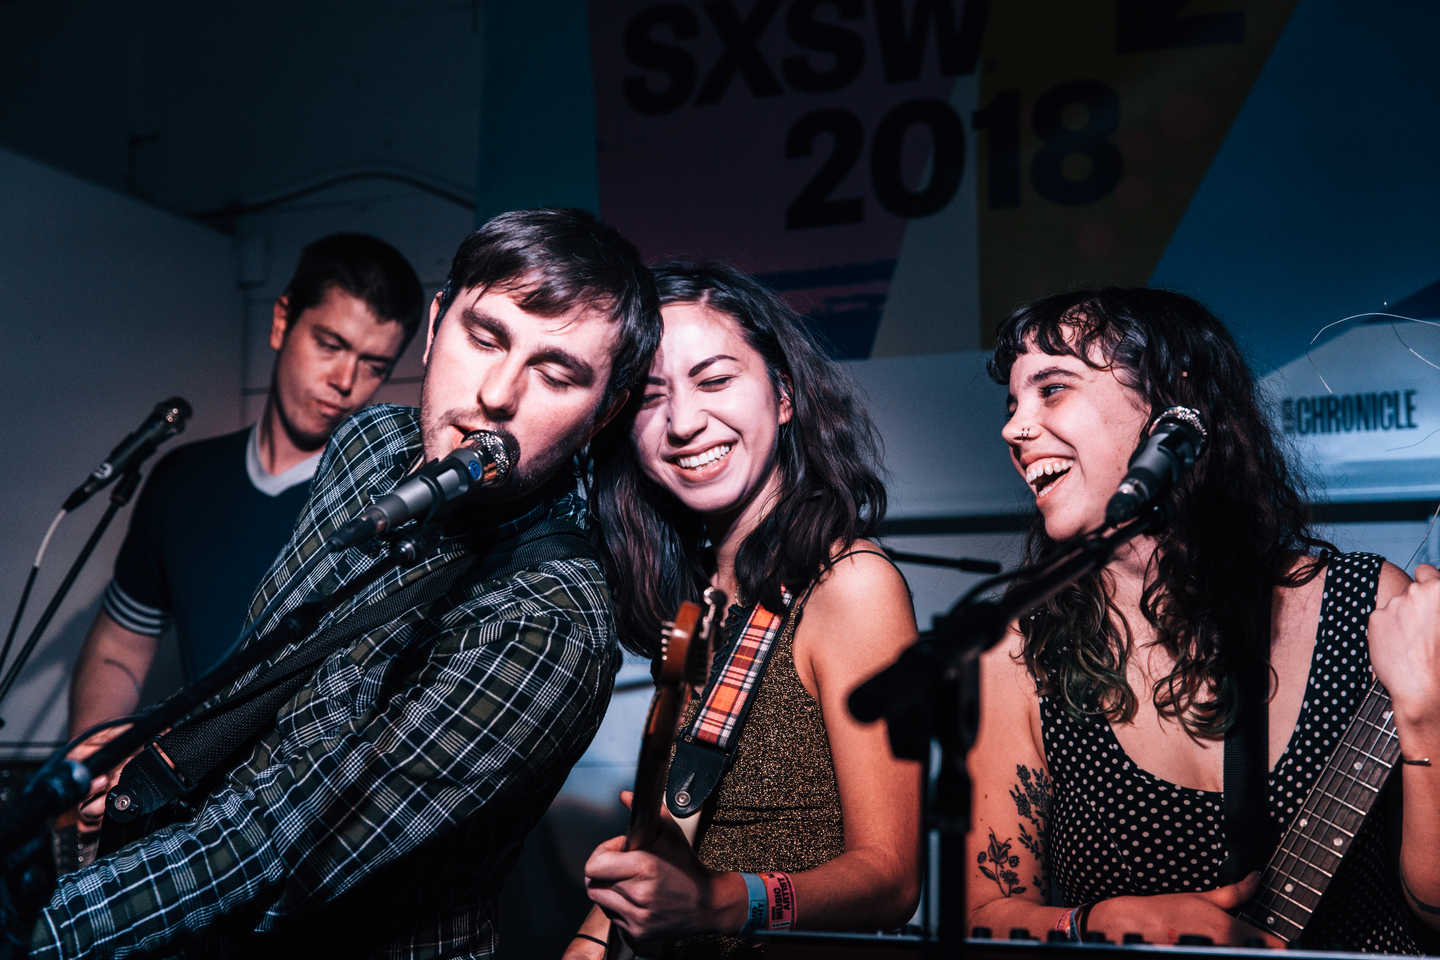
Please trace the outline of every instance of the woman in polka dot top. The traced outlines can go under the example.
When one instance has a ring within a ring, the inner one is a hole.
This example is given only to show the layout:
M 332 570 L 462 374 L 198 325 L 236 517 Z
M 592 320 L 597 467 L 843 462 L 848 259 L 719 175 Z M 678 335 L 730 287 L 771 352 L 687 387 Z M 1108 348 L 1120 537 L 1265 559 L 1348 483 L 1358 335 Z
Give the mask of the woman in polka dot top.
M 1267 811 L 1275 838 L 1291 821 L 1362 700 L 1373 669 L 1392 696 L 1402 755 L 1412 761 L 1434 757 L 1436 766 L 1399 763 L 1295 947 L 1415 953 L 1440 918 L 1440 573 L 1421 566 L 1414 586 L 1400 569 L 1370 554 L 1339 555 L 1310 531 L 1310 511 L 1261 403 L 1253 375 L 1222 323 L 1193 299 L 1168 291 L 1108 289 L 1062 294 L 1023 306 L 1003 323 L 989 372 L 1009 389 L 1009 417 L 1002 432 L 1014 464 L 1034 492 L 1038 513 L 1026 545 L 1032 559 L 1065 539 L 1099 528 L 1137 443 L 1158 413 L 1177 404 L 1198 410 L 1208 431 L 1207 447 L 1189 475 L 1166 495 L 1173 518 L 1159 534 L 1130 541 L 1103 572 L 1089 576 L 1019 623 L 983 660 L 980 734 L 969 761 L 975 792 L 966 881 L 971 924 L 999 931 L 1102 932 L 1114 941 L 1133 932 L 1156 944 L 1194 933 L 1236 946 L 1258 936 L 1274 947 L 1282 941 L 1234 916 L 1259 888 L 1259 874 L 1224 885 L 1223 737 L 1237 715 L 1236 668 L 1247 660 L 1269 662 Z

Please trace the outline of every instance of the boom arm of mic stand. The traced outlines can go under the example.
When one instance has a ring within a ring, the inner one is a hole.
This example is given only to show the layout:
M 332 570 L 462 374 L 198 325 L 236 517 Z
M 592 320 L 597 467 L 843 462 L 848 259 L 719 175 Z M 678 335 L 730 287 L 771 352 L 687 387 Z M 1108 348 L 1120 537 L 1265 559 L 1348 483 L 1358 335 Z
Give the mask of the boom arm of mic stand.
M 1068 586 L 1109 562 L 1118 547 L 1139 535 L 1157 528 L 1163 519 L 1158 508 L 1109 532 L 1091 534 L 1065 552 L 1042 564 L 1035 575 L 1021 579 L 1000 599 L 980 602 L 936 621 L 934 631 L 946 669 L 952 671 L 957 663 L 973 659 L 999 642 L 1010 622 L 1035 609 Z
M 848 700 L 851 712 L 861 723 L 899 714 L 918 699 L 927 699 L 936 685 L 954 680 L 963 664 L 973 660 L 1002 640 L 1009 623 L 1036 608 L 1068 586 L 1109 561 L 1116 549 L 1136 536 L 1159 528 L 1166 518 L 1160 508 L 1153 507 L 1135 519 L 1108 532 L 1096 532 L 1036 565 L 1033 573 L 1018 580 L 1000 599 L 963 599 L 950 613 L 935 618 L 933 628 L 924 634 L 891 665 L 856 689 Z

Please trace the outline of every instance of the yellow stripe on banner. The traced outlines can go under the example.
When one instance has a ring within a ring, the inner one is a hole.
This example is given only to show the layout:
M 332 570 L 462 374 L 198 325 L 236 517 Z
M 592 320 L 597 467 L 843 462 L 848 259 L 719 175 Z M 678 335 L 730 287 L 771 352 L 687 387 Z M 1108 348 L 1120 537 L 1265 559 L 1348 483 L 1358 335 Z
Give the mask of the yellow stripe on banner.
M 1008 0 L 993 4 L 981 54 L 979 108 L 975 114 L 979 176 L 977 188 L 982 330 L 986 346 L 993 345 L 996 326 L 1018 303 L 1081 286 L 1146 284 L 1296 5 L 1293 0 Z

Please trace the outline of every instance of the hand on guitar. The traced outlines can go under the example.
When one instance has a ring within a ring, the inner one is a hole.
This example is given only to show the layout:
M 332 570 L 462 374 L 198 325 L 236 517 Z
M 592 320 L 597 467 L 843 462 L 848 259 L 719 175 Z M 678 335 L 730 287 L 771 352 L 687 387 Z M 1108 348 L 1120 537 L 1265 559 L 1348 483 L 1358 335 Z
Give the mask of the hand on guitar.
M 1402 762 L 1397 767 L 1402 785 L 1399 806 L 1402 825 L 1399 847 L 1399 871 L 1403 890 L 1412 911 L 1412 919 L 1440 931 L 1440 821 L 1433 813 L 1440 805 L 1440 571 L 1426 563 L 1417 567 L 1412 584 L 1396 569 L 1388 579 L 1383 571 L 1376 609 L 1369 620 L 1368 641 L 1372 670 L 1390 696 Z
M 106 795 L 118 783 L 124 764 L 93 779 L 85 800 L 78 805 L 76 829 L 82 838 L 94 836 L 99 833 L 103 822 Z M 127 723 L 102 730 L 89 737 L 69 752 L 70 759 L 84 760 L 131 726 Z
M 1232 914 L 1254 897 L 1260 886 L 1261 876 L 1256 871 L 1238 883 L 1204 892 L 1147 896 L 1125 896 L 1100 901 L 1090 910 L 1085 927 L 1087 932 L 1098 931 L 1117 943 L 1125 933 L 1138 932 L 1149 942 L 1157 944 L 1174 944 L 1182 934 L 1196 934 L 1210 937 L 1217 945 L 1243 946 L 1248 938 L 1261 938 L 1269 948 L 1284 949 L 1286 945 L 1282 940 L 1239 920 Z
M 680 828 L 666 810 L 661 834 L 649 847 L 629 852 L 623 851 L 624 837 L 616 837 L 598 846 L 585 865 L 588 896 L 631 938 L 637 940 L 669 940 L 700 932 L 735 933 L 745 924 L 749 897 L 740 874 L 711 871 L 701 863 Z M 628 790 L 620 796 L 628 808 L 633 795 Z
M 1391 697 L 1395 721 L 1403 752 L 1410 757 L 1429 756 L 1440 747 L 1440 571 L 1423 563 L 1415 569 L 1415 582 L 1407 584 L 1379 606 L 1370 619 L 1368 638 L 1373 671 Z

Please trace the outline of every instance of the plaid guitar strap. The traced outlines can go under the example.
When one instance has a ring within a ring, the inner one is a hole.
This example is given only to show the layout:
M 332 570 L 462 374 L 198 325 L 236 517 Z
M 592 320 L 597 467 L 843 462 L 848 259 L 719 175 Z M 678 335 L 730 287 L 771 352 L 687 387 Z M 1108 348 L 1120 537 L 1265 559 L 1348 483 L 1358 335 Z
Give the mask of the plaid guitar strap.
M 674 817 L 686 817 L 699 811 L 733 761 L 742 730 L 776 641 L 785 628 L 793 631 L 799 608 L 790 592 L 782 586 L 785 616 L 779 615 L 756 603 L 738 640 L 713 678 L 704 700 L 695 717 L 678 739 L 667 784 L 666 803 Z

